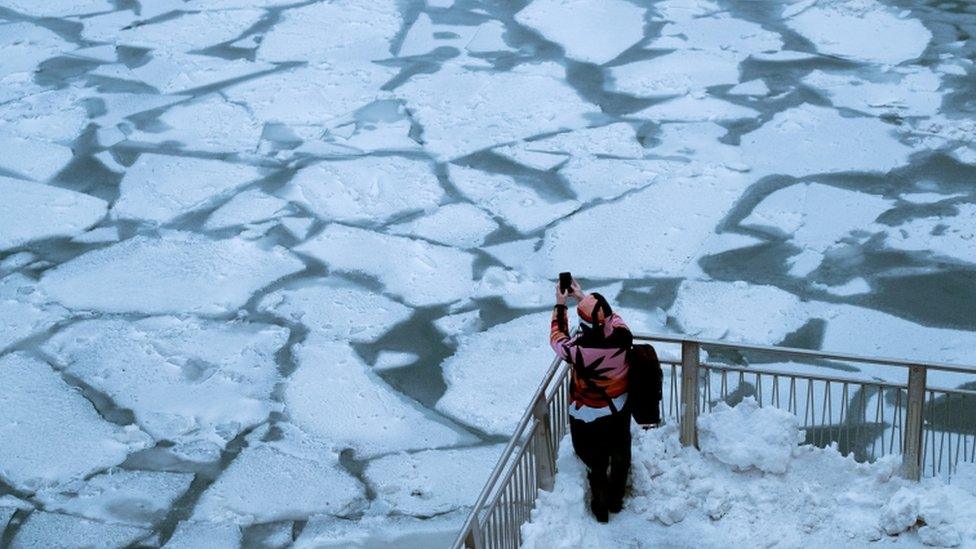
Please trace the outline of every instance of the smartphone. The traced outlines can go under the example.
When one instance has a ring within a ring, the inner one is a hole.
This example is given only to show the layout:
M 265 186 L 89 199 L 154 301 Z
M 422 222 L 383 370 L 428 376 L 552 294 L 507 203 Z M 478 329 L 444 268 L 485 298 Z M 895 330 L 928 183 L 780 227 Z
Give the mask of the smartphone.
M 572 276 L 570 272 L 561 272 L 559 275 L 559 280 L 560 288 L 561 292 L 565 294 L 570 292 L 572 287 Z

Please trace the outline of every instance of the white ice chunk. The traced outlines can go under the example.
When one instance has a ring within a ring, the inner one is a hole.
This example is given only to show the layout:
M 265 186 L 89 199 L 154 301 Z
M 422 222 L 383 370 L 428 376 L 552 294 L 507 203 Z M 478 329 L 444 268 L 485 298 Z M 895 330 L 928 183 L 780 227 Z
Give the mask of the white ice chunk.
M 466 296 L 470 289 L 474 256 L 458 250 L 398 236 L 391 236 L 362 229 L 332 224 L 314 238 L 294 248 L 295 251 L 309 254 L 325 262 L 332 269 L 345 272 L 362 273 L 378 279 L 390 293 L 401 296 L 405 302 L 411 305 L 424 306 L 452 302 Z
M 13 274 L 0 279 L 0 323 L 4 328 L 0 333 L 0 351 L 21 340 L 45 330 L 68 316 L 68 311 L 57 305 L 48 304 L 40 292 L 35 291 L 35 282 L 20 274 Z
M 113 216 L 123 219 L 142 219 L 159 223 L 165 223 L 184 213 L 206 205 L 210 200 L 260 177 L 260 169 L 248 165 L 231 163 L 215 160 L 153 154 L 143 154 L 127 171 L 120 185 L 120 195 L 112 209 Z
M 480 312 L 476 310 L 444 316 L 434 321 L 435 328 L 440 332 L 448 336 L 455 336 L 459 334 L 469 334 L 480 330 L 481 326 Z
M 96 244 L 112 242 L 117 242 L 119 239 L 118 227 L 112 226 L 106 226 L 93 229 L 72 238 L 72 242 L 88 244 Z
M 46 363 L 21 353 L 12 353 L 0 358 L 0 384 L 4 389 L 4 396 L 0 401 L 0 449 L 0 477 L 13 486 L 22 490 L 31 490 L 80 478 L 99 470 L 117 465 L 126 459 L 129 452 L 145 448 L 149 438 L 134 428 L 121 428 L 102 419 L 90 402 L 69 385 Z
M 320 517 L 311 519 L 294 545 L 295 549 L 339 549 L 381 547 L 398 548 L 411 548 L 446 547 L 452 544 L 460 529 L 466 515 L 462 513 L 449 513 L 442 516 L 421 519 L 394 515 L 388 516 L 366 516 L 357 521 Z
M 459 337 L 458 351 L 441 365 L 448 389 L 436 405 L 437 409 L 464 423 L 489 433 L 507 436 L 512 433 L 525 407 L 529 405 L 532 395 L 555 356 L 544 333 L 548 330 L 551 311 L 526 315 L 479 333 Z
M 279 380 L 274 355 L 288 340 L 288 330 L 279 327 L 257 324 L 229 324 L 171 317 L 155 317 L 137 321 L 94 320 L 77 323 L 56 334 L 44 347 L 68 372 L 108 395 L 119 406 L 130 409 L 141 426 L 157 439 L 165 439 L 203 451 L 218 451 L 243 429 L 266 420 L 268 413 L 281 407 L 270 401 L 271 391 Z
M 323 125 L 332 119 L 348 113 L 373 101 L 383 93 L 379 89 L 396 74 L 396 69 L 371 63 L 349 68 L 341 67 L 300 67 L 284 72 L 276 72 L 236 84 L 222 91 L 232 101 L 245 104 L 262 123 L 274 121 L 290 124 Z M 321 39 L 321 33 L 309 31 L 316 40 Z M 331 6 L 334 4 L 317 4 L 312 6 Z
M 183 473 L 145 471 L 116 470 L 94 476 L 86 481 L 79 480 L 51 489 L 42 490 L 35 497 L 44 504 L 45 511 L 57 511 L 114 524 L 126 524 L 134 526 L 150 527 L 163 519 L 176 499 L 188 489 L 194 478 L 193 474 Z
M 497 154 L 510 159 L 515 162 L 534 169 L 542 171 L 547 171 L 566 161 L 569 156 L 561 153 L 537 152 L 529 149 L 529 143 L 523 142 L 518 143 L 497 148 L 492 151 Z
M 821 0 L 786 20 L 786 25 L 811 41 L 821 53 L 862 61 L 886 64 L 895 64 L 917 58 L 922 55 L 932 37 L 932 33 L 917 19 L 899 17 L 894 9 L 874 0 L 861 0 L 854 2 L 843 0 Z
M 917 192 L 913 193 L 907 193 L 899 195 L 899 199 L 907 201 L 916 204 L 930 204 L 942 201 L 967 196 L 963 194 L 944 194 L 937 192 Z
M 0 77 L 20 73 L 33 73 L 39 63 L 47 59 L 74 49 L 72 45 L 64 40 L 54 32 L 43 27 L 24 22 L 6 22 L 0 26 Z M 4 0 L 0 5 L 8 4 L 10 0 Z M 28 0 L 24 4 L 34 4 Z
M 500 21 L 494 20 L 490 20 L 477 27 L 477 31 L 474 37 L 467 43 L 466 48 L 470 53 L 482 53 L 504 51 L 511 51 L 512 49 L 504 40 L 505 27 Z
M 280 224 L 293 236 L 299 240 L 304 240 L 308 235 L 314 223 L 314 220 L 306 217 L 284 217 L 280 219 Z
M 500 455 L 504 444 L 462 449 L 429 450 L 410 454 L 402 453 L 383 457 L 371 462 L 364 471 L 364 478 L 375 490 L 379 499 L 397 513 L 425 517 L 429 517 L 472 505 L 476 499 Z
M 273 26 L 263 39 L 257 55 L 259 59 L 276 62 L 291 61 L 327 62 L 336 65 L 347 63 L 385 59 L 391 57 L 390 41 L 400 30 L 403 21 L 395 0 L 377 0 L 365 3 L 352 0 L 339 0 L 334 2 L 313 4 L 284 11 L 282 20 Z M 330 32 L 321 32 L 325 28 Z
M 198 151 L 252 153 L 256 151 L 263 127 L 245 107 L 227 101 L 216 95 L 209 95 L 203 98 L 174 106 L 161 115 L 157 120 L 166 128 L 161 131 L 136 131 L 128 136 L 129 140 L 149 143 L 180 142 L 183 148 Z
M 615 156 L 625 158 L 639 158 L 644 154 L 644 150 L 638 140 L 634 127 L 628 123 L 616 123 L 608 125 L 586 128 L 560 133 L 546 138 L 528 141 L 521 145 L 526 151 L 567 154 L 576 156 L 595 155 Z
M 89 94 L 74 87 L 67 87 L 59 90 L 50 90 L 28 95 L 0 105 L 0 125 L 4 132 L 29 139 L 34 139 L 71 146 L 72 141 L 80 134 L 90 122 L 84 102 Z
M 731 95 L 764 96 L 767 95 L 771 92 L 763 79 L 755 79 L 750 81 L 738 84 L 729 89 L 727 93 Z
M 976 262 L 976 204 L 963 203 L 955 206 L 958 213 L 954 216 L 939 216 L 915 218 L 888 230 L 885 242 L 888 247 L 901 250 L 925 252 L 971 264 Z
M 118 125 L 122 122 L 128 124 L 127 117 L 147 111 L 162 108 L 186 100 L 189 96 L 140 93 L 108 93 L 99 95 L 98 99 L 104 103 L 106 113 L 93 119 L 103 127 Z
M 531 188 L 521 185 L 508 175 L 486 173 L 479 170 L 451 165 L 449 169 L 449 176 L 452 182 L 465 196 L 481 207 L 500 217 L 521 233 L 531 233 L 550 224 L 554 221 L 568 215 L 579 207 L 579 202 L 573 200 L 551 201 L 544 198 Z
M 257 307 L 261 312 L 270 312 L 285 319 L 302 324 L 318 337 L 353 342 L 368 342 L 377 339 L 395 325 L 407 319 L 411 313 L 411 309 L 377 293 L 365 290 L 348 282 L 332 277 L 316 285 L 276 291 L 263 299 Z
M 1 0 L 0 6 L 31 16 L 40 18 L 47 17 L 55 18 L 104 12 L 114 10 L 115 6 L 108 0 L 62 0 L 54 2 L 44 2 L 40 3 L 29 0 Z
M 413 353 L 406 352 L 386 351 L 381 351 L 378 355 L 372 367 L 373 371 L 383 371 L 396 369 L 412 365 L 419 360 L 419 356 Z
M 625 193 L 643 188 L 651 184 L 661 176 L 672 172 L 674 165 L 672 161 L 652 160 L 637 160 L 582 157 L 575 157 L 558 171 L 567 181 L 579 200 L 583 202 L 589 202 L 595 199 L 613 199 Z
M 684 280 L 680 285 L 670 313 L 680 324 L 685 333 L 707 339 L 721 339 L 736 342 L 771 345 L 781 342 L 786 335 L 798 329 L 806 323 L 808 316 L 798 297 L 772 286 L 750 285 L 744 282 L 711 282 Z
M 236 524 L 231 522 L 216 523 L 212 522 L 190 521 L 188 520 L 180 522 L 169 541 L 163 547 L 167 549 L 196 549 L 205 547 L 209 549 L 237 549 L 241 546 L 242 534 L 240 527 Z
M 870 293 L 871 287 L 869 283 L 863 278 L 857 277 L 841 285 L 833 286 L 829 286 L 815 282 L 813 286 L 834 295 L 847 297 L 846 296 L 858 295 Z
M 154 51 L 152 58 L 142 65 L 130 69 L 133 77 L 167 94 L 175 93 L 254 75 L 275 67 L 268 63 L 247 61 L 242 59 L 230 60 L 201 55 L 186 54 L 166 51 Z
M 130 526 L 104 523 L 69 515 L 39 511 L 34 511 L 18 531 L 11 545 L 11 549 L 33 549 L 37 548 L 58 549 L 68 549 L 80 547 L 89 547 L 99 549 L 106 549 L 128 546 L 150 535 L 151 530 Z
M 435 73 L 415 76 L 395 90 L 398 96 L 405 98 L 415 118 L 424 127 L 423 138 L 426 148 L 441 159 L 451 159 L 483 149 L 547 132 L 587 125 L 585 114 L 596 110 L 595 106 L 586 103 L 565 81 L 565 68 L 551 63 L 518 66 L 507 72 L 471 71 L 456 64 L 447 64 Z
M 823 90 L 834 106 L 845 107 L 875 115 L 890 114 L 902 116 L 933 116 L 940 110 L 943 94 L 939 92 L 941 78 L 928 68 L 905 73 L 889 72 L 882 75 L 878 79 L 868 80 L 852 74 L 836 74 L 815 70 L 802 79 L 804 84 Z
M 498 224 L 481 209 L 466 203 L 458 203 L 442 206 L 433 213 L 415 220 L 390 227 L 390 233 L 416 236 L 447 245 L 464 248 L 473 248 L 481 245 L 486 236 L 497 229 Z
M 740 59 L 734 52 L 695 50 L 679 50 L 665 55 L 610 68 L 611 83 L 610 90 L 648 97 L 660 97 L 686 94 L 690 92 L 703 90 L 708 87 L 726 84 L 736 84 L 739 79 L 738 66 Z
M 235 39 L 247 29 L 259 21 L 266 13 L 260 10 L 239 9 L 209 11 L 183 12 L 177 17 L 165 19 L 161 21 L 131 25 L 125 19 L 103 20 L 96 18 L 82 20 L 86 25 L 81 35 L 86 39 L 97 42 L 112 42 L 118 45 L 141 47 L 164 51 L 187 52 L 204 48 Z
M 591 277 L 612 279 L 649 276 L 681 276 L 688 265 L 698 257 L 703 244 L 714 234 L 715 228 L 751 181 L 734 172 L 720 171 L 692 178 L 676 177 L 657 183 L 614 202 L 598 205 L 573 215 L 547 231 L 542 245 L 525 269 L 530 273 L 545 276 L 560 272 L 567 265 L 574 265 L 574 270 Z M 613 246 L 604 245 L 609 234 L 615 242 L 626 244 Z M 674 200 L 678 196 L 694 196 L 694 200 Z M 587 250 L 582 256 L 579 250 Z
M 759 111 L 707 96 L 701 97 L 687 95 L 659 103 L 631 115 L 637 118 L 646 118 L 657 121 L 695 122 L 716 120 L 723 121 L 758 117 Z
M 104 63 L 115 63 L 118 59 L 118 54 L 116 48 L 112 45 L 99 45 L 72 50 L 68 55 L 75 57 L 97 61 Z
M 52 186 L 0 176 L 0 250 L 17 247 L 39 239 L 77 235 L 93 225 L 105 216 L 107 208 L 106 201 L 89 195 Z
M 242 306 L 255 291 L 282 277 L 304 269 L 303 263 L 280 247 L 265 250 L 252 243 L 237 239 L 213 240 L 189 233 L 167 232 L 160 238 L 138 236 L 109 247 L 89 252 L 46 272 L 39 285 L 53 299 L 72 309 L 86 309 L 113 312 L 221 314 Z
M 287 205 L 286 201 L 257 189 L 252 189 L 237 194 L 229 201 L 211 214 L 204 226 L 208 230 L 220 229 L 229 227 L 261 222 L 277 217 Z
M 311 439 L 290 425 L 278 424 L 278 428 L 283 430 L 283 438 L 272 442 L 263 442 L 253 435 L 249 444 L 202 496 L 194 511 L 192 519 L 216 522 L 235 522 L 242 525 L 284 520 L 306 520 L 312 515 L 349 513 L 362 507 L 364 498 L 362 485 L 339 465 L 338 455 L 324 445 Z
M 73 156 L 72 150 L 68 147 L 36 139 L 22 138 L 0 132 L 0 148 L 4 153 L 0 160 L 0 168 L 40 181 L 48 180 L 66 166 Z
M 741 59 L 753 53 L 780 51 L 783 45 L 780 35 L 765 29 L 759 24 L 730 16 L 726 13 L 718 13 L 712 16 L 683 19 L 665 25 L 660 32 L 661 37 L 651 42 L 648 47 L 653 48 L 692 48 L 698 50 L 725 51 L 737 53 Z
M 289 199 L 305 204 L 313 211 L 325 219 L 346 222 L 384 222 L 395 216 L 408 212 L 434 209 L 443 197 L 444 193 L 430 164 L 423 160 L 414 160 L 396 156 L 358 158 L 350 160 L 320 162 L 298 172 L 289 184 L 284 192 Z
M 801 176 L 812 174 L 847 171 L 886 172 L 907 162 L 912 149 L 896 140 L 892 126 L 874 118 L 856 117 L 843 117 L 836 110 L 807 104 L 778 113 L 760 128 L 741 136 L 741 152 L 751 160 L 757 175 L 778 174 Z
M 421 55 L 428 53 L 439 47 L 461 47 L 472 39 L 478 27 L 468 26 L 444 25 L 435 25 L 427 14 L 421 13 L 411 26 L 397 54 L 398 57 L 403 57 Z M 453 36 L 443 38 L 436 36 L 435 33 L 449 33 Z
M 643 31 L 645 10 L 624 0 L 533 0 L 528 6 L 517 13 L 515 18 L 518 23 L 533 28 L 545 37 L 563 47 L 567 57 L 580 61 L 598 64 L 603 64 L 615 58 L 643 38 Z
M 295 353 L 301 365 L 289 380 L 285 393 L 285 401 L 290 418 L 299 427 L 338 449 L 352 448 L 359 459 L 393 451 L 451 446 L 465 442 L 471 438 L 435 420 L 417 404 L 409 401 L 388 386 L 372 372 L 346 343 L 311 340 L 299 345 Z
M 761 407 L 753 397 L 747 397 L 733 408 L 721 401 L 711 412 L 702 416 L 698 423 L 701 451 L 736 470 L 744 471 L 753 468 L 767 473 L 784 474 L 792 461 L 793 448 L 804 441 L 805 435 L 800 430 L 799 418 L 790 412 L 774 407 Z M 728 428 L 732 426 L 748 426 L 748 428 Z
M 495 266 L 490 266 L 484 272 L 474 289 L 473 297 L 483 298 L 496 296 L 501 297 L 507 306 L 515 309 L 526 308 L 536 308 L 550 304 L 554 288 L 554 282 L 549 280 L 524 274 L 518 271 L 505 269 Z

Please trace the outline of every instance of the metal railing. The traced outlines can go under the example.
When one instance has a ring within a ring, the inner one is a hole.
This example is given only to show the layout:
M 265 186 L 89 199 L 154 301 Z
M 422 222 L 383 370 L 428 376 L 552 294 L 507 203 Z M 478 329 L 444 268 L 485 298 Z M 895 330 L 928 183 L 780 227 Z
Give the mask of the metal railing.
M 975 366 L 870 357 L 793 348 L 740 344 L 670 335 L 634 335 L 635 342 L 650 342 L 680 346 L 680 354 L 659 351 L 666 384 L 661 405 L 662 417 L 680 420 L 680 440 L 686 446 L 698 446 L 697 416 L 722 402 L 733 404 L 750 395 L 761 405 L 783 408 L 801 418 L 807 443 L 822 447 L 835 444 L 843 454 L 851 454 L 859 461 L 871 461 L 886 455 L 901 454 L 903 476 L 916 481 L 923 475 L 951 477 L 959 461 L 976 462 L 976 390 L 927 387 L 926 380 L 929 370 L 976 376 Z M 558 359 L 552 362 L 455 541 L 453 548 L 517 548 L 521 543 L 521 526 L 528 521 L 539 491 L 553 489 L 559 444 L 568 429 L 570 366 Z M 907 370 L 907 383 L 840 375 L 824 375 L 749 364 L 749 355 L 788 357 L 792 360 L 809 361 L 823 371 L 825 360 L 834 365 L 877 365 Z M 733 360 L 701 360 L 702 348 Z

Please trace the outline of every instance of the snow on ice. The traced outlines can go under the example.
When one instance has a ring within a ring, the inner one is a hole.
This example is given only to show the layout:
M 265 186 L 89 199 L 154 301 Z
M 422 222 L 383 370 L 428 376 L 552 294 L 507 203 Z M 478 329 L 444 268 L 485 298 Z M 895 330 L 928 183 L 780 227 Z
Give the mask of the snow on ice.
M 17 533 L 11 544 L 11 549 L 32 549 L 40 547 L 52 549 L 71 549 L 77 547 L 125 547 L 150 536 L 151 530 L 126 525 L 110 524 L 70 515 L 40 511 L 36 511 L 30 514 Z
M 17 247 L 34 240 L 56 237 L 73 236 L 82 232 L 96 223 L 105 216 L 107 209 L 105 201 L 88 195 L 52 186 L 0 176 L 0 194 L 4 198 L 0 203 L 0 250 Z
M 644 16 L 645 10 L 623 0 L 533 0 L 529 5 L 517 13 L 515 18 L 518 23 L 534 29 L 547 38 L 563 47 L 568 58 L 601 65 L 612 60 L 643 38 Z
M 183 232 L 166 232 L 159 238 L 137 236 L 109 247 L 89 252 L 46 272 L 39 283 L 40 288 L 54 300 L 69 308 L 116 312 L 222 314 L 241 307 L 255 291 L 284 276 L 304 269 L 304 264 L 281 248 L 263 249 L 253 243 L 238 239 L 214 240 Z
M 443 205 L 432 214 L 407 222 L 389 227 L 392 234 L 417 236 L 441 244 L 462 248 L 474 248 L 479 246 L 483 243 L 486 236 L 498 228 L 498 224 L 487 214 L 477 207 L 464 203 Z
M 732 52 L 688 49 L 676 51 L 645 60 L 613 67 L 609 71 L 612 83 L 610 89 L 614 91 L 649 97 L 663 97 L 684 95 L 690 92 L 700 92 L 709 87 L 725 84 L 735 84 L 739 82 L 738 56 Z
M 216 523 L 212 522 L 187 520 L 180 522 L 169 541 L 163 546 L 167 549 L 197 549 L 203 547 L 210 549 L 236 549 L 241 546 L 242 536 L 241 529 L 237 524 L 230 522 Z
M 205 229 L 212 230 L 257 223 L 275 218 L 288 206 L 286 201 L 257 189 L 252 189 L 237 194 L 226 203 L 211 214 L 204 225 Z

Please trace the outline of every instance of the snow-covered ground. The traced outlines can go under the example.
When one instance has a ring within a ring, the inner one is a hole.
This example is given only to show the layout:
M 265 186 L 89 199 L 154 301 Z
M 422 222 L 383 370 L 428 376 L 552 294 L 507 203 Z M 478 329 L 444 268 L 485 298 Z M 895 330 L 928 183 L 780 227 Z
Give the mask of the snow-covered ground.
M 568 439 L 561 445 L 554 491 L 542 493 L 531 520 L 522 529 L 526 549 L 641 547 L 876 547 L 973 546 L 976 542 L 976 465 L 966 464 L 950 486 L 935 478 L 916 484 L 899 477 L 900 460 L 892 456 L 867 465 L 841 455 L 834 447 L 822 448 L 798 444 L 803 438 L 797 417 L 776 408 L 760 407 L 749 397 L 734 407 L 723 404 L 699 419 L 700 450 L 680 446 L 676 424 L 645 432 L 635 427 L 632 475 L 623 510 L 606 524 L 597 523 L 588 510 L 586 470 L 573 453 Z
M 631 326 L 642 331 L 680 331 L 712 338 L 968 363 L 976 343 L 976 190 L 976 128 L 971 115 L 976 5 L 944 0 L 784 0 L 778 3 L 719 0 L 141 0 L 0 0 L 0 546 L 31 547 L 82 543 L 179 547 L 442 546 L 458 527 L 552 356 L 546 340 L 554 276 L 567 269 L 612 300 Z M 876 367 L 781 362 L 769 368 L 903 382 L 905 372 Z M 930 427 L 970 440 L 976 428 L 963 414 Z M 950 388 L 975 380 L 959 374 L 932 374 L 929 381 Z M 652 453 L 668 446 L 663 431 L 646 435 L 642 447 Z M 874 393 L 868 400 L 891 417 L 892 404 Z M 729 388 L 739 400 L 755 387 L 734 382 Z M 804 449 L 793 460 L 828 455 Z

